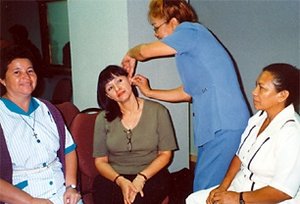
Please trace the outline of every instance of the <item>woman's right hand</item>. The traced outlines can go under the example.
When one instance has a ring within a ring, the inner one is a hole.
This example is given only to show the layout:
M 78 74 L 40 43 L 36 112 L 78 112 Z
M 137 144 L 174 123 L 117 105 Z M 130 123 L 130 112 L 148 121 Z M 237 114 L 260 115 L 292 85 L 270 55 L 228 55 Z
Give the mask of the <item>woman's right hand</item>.
M 124 57 L 121 63 L 123 68 L 128 72 L 129 77 L 132 77 L 134 73 L 136 65 L 137 60 L 135 58 L 131 57 L 129 57 L 131 56 L 127 53 Z
M 116 182 L 119 187 L 121 188 L 124 200 L 124 204 L 129 204 L 133 203 L 137 193 L 138 193 L 137 189 L 136 188 L 132 183 L 131 181 L 122 176 L 116 181 Z

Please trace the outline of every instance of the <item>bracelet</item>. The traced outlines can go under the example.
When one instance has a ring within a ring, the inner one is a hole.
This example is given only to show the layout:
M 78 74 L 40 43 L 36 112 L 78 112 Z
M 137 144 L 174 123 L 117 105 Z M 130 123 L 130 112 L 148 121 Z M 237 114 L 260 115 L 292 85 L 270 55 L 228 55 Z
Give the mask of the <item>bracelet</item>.
M 122 176 L 119 174 L 118 174 L 113 181 L 115 184 L 117 180 L 117 179 Z
M 141 176 L 145 179 L 146 182 L 148 180 L 147 176 L 144 174 L 140 172 L 137 174 Z
M 241 204 L 245 204 L 245 202 L 243 198 L 243 193 L 245 192 L 240 192 L 239 197 L 239 203 Z

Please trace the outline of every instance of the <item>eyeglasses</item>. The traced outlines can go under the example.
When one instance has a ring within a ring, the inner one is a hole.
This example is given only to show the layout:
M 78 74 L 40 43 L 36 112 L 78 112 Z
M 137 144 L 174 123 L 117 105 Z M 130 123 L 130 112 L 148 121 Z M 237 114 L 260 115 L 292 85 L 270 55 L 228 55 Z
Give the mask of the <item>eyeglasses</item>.
M 154 26 L 153 29 L 156 34 L 157 32 L 160 28 L 162 26 L 167 23 L 166 21 L 162 23 L 158 26 Z
M 131 140 L 132 136 L 132 132 L 129 128 L 128 130 L 124 130 L 125 134 L 126 132 L 126 137 L 128 141 L 127 144 L 127 149 L 130 153 L 132 150 L 132 144 Z

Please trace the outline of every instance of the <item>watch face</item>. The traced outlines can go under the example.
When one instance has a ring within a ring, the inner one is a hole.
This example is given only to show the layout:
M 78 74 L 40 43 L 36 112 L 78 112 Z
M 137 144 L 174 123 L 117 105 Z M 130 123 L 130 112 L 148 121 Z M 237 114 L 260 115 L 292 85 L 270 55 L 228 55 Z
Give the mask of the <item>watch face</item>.
M 72 184 L 68 186 L 67 185 L 66 189 L 73 188 L 71 189 L 76 189 L 76 185 L 74 184 Z

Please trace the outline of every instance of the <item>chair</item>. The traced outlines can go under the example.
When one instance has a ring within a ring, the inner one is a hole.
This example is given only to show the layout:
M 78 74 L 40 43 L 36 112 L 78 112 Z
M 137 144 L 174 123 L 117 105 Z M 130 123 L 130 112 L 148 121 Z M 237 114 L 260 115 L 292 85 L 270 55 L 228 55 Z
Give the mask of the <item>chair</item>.
M 72 99 L 72 82 L 70 78 L 61 78 L 57 83 L 53 91 L 53 93 L 51 101 L 53 104 L 57 104 L 69 101 L 73 100 Z
M 78 169 L 80 188 L 82 195 L 83 200 L 85 204 L 93 204 L 93 200 L 92 196 L 93 190 L 93 182 L 95 177 L 99 174 L 94 164 L 94 159 L 92 155 L 93 149 L 93 143 L 94 125 L 96 117 L 99 113 L 100 109 L 91 108 L 93 109 L 87 109 L 83 111 L 76 115 L 71 124 L 70 131 L 72 135 L 77 146 L 78 164 Z
M 80 111 L 77 107 L 76 105 L 71 102 L 62 102 L 64 103 L 56 104 L 56 107 L 59 109 L 63 116 L 65 120 L 66 125 L 69 129 L 70 127 L 72 122 L 75 117 Z

